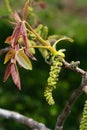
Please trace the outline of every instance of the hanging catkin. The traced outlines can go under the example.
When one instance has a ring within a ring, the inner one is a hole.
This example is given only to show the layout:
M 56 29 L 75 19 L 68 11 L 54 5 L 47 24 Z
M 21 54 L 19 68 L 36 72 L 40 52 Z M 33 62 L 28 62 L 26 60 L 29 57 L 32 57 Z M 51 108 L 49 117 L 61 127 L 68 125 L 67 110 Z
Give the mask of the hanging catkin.
M 52 62 L 50 70 L 49 75 L 47 82 L 47 87 L 45 88 L 44 95 L 49 105 L 53 105 L 55 103 L 52 95 L 52 91 L 56 88 L 56 85 L 58 80 L 59 74 L 61 70 L 62 65 L 62 61 L 64 57 L 64 56 L 63 52 L 62 52 L 58 54 L 54 57 L 55 56 L 50 57 L 52 58 Z

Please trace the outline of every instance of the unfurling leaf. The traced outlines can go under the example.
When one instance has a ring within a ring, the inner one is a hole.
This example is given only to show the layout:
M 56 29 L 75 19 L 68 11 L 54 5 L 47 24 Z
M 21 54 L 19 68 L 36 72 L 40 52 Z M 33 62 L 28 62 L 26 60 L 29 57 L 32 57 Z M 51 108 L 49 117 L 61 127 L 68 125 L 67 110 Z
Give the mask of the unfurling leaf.
M 11 36 L 10 36 L 6 38 L 5 43 L 10 44 L 10 42 L 12 38 Z
M 32 66 L 31 62 L 22 49 L 21 49 L 17 51 L 16 54 L 16 59 L 20 65 L 24 68 L 28 70 L 28 69 L 31 70 L 32 70 Z
M 8 65 L 5 72 L 4 78 L 4 82 L 6 82 L 9 77 L 11 73 L 11 63 L 9 64 Z
M 14 15 L 13 16 L 15 20 L 17 23 L 21 22 L 21 20 L 17 12 L 15 11 Z
M 21 90 L 21 86 L 19 73 L 17 68 L 16 64 L 12 63 L 14 64 L 11 64 L 11 73 L 13 81 L 18 88 L 20 90 Z
M 5 57 L 4 64 L 6 64 L 15 54 L 15 50 L 11 48 L 8 52 Z
M 37 60 L 32 54 L 31 52 L 30 54 L 30 49 L 26 49 L 25 52 L 26 55 L 33 60 L 37 61 Z
M 27 1 L 24 6 L 22 16 L 23 14 L 23 20 L 26 20 L 28 13 L 29 0 L 27 0 Z
M 28 43 L 27 30 L 25 24 L 25 22 L 22 22 L 21 25 L 21 33 L 24 44 L 27 49 L 28 47 Z

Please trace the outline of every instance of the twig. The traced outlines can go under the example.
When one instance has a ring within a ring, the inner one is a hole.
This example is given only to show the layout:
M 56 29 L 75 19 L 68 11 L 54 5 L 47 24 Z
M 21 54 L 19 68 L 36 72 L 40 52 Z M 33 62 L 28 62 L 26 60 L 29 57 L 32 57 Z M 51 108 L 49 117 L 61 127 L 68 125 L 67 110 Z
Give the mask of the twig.
M 4 53 L 6 53 L 9 49 L 9 47 L 5 47 L 7 48 L 0 49 L 0 56 Z
M 23 115 L 13 111 L 7 110 L 0 108 L 0 116 L 4 118 L 11 119 L 12 119 L 24 125 L 30 129 L 33 130 L 50 130 L 50 129 L 46 127 L 43 123 L 40 123 L 36 121 L 31 118 L 29 118 Z
M 80 95 L 81 95 L 83 91 L 87 92 L 87 75 L 86 71 L 83 70 L 78 67 L 72 68 L 70 63 L 69 63 L 64 60 L 63 61 L 64 67 L 68 69 L 70 69 L 82 75 L 82 81 L 80 87 L 75 90 L 74 91 L 67 102 L 61 114 L 58 116 L 57 121 L 55 128 L 55 130 L 62 130 L 63 129 L 63 125 L 66 119 L 70 113 L 72 106 Z
M 9 15 L 2 15 L 4 16 L 0 16 L 0 19 L 9 19 Z
M 56 125 L 55 130 L 62 130 L 63 129 L 63 125 L 66 119 L 70 113 L 71 109 L 72 106 L 77 99 L 82 93 L 82 89 L 80 86 L 78 89 L 74 90 L 74 91 L 71 96 L 69 100 L 67 102 L 64 109 L 63 109 L 62 113 L 58 116 Z
M 63 59 L 63 64 L 65 68 L 72 70 L 82 75 L 85 75 L 86 73 L 87 72 L 82 69 L 78 67 L 72 67 L 71 64 L 64 60 Z

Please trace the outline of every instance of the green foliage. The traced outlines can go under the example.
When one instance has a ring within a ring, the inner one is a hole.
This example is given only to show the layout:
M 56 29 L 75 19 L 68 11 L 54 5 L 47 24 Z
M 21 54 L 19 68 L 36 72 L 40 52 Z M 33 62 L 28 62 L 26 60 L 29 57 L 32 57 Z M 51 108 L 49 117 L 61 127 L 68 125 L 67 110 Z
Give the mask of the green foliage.
M 83 117 L 82 117 L 79 130 L 87 130 L 87 101 L 86 99 L 83 111 Z
M 49 27 L 51 35 L 52 33 L 64 35 L 68 36 L 73 37 L 73 38 L 78 44 L 82 44 L 83 45 L 87 39 L 87 30 L 84 28 L 87 28 L 86 13 L 84 8 L 85 8 L 86 5 L 87 7 L 87 2 L 86 0 L 80 1 L 82 0 L 78 0 L 74 1 L 76 9 L 76 10 L 80 10 L 79 9 L 79 4 L 81 8 L 83 8 L 82 12 L 81 12 L 82 14 L 79 13 L 79 11 L 78 12 L 74 12 L 73 9 L 69 10 L 69 11 L 58 8 L 60 6 L 61 2 L 61 0 L 57 1 L 58 0 L 53 1 L 46 1 L 48 5 L 47 6 L 48 8 L 47 9 L 43 11 L 43 9 L 41 12 L 37 12 L 37 15 L 41 21 L 47 25 Z M 47 20 L 44 20 L 45 19 Z

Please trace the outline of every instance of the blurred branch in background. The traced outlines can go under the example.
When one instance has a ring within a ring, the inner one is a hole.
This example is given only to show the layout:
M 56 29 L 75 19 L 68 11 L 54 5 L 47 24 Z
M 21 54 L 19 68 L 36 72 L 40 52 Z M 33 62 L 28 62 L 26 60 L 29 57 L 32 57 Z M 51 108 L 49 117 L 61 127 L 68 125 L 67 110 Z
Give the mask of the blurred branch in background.
M 9 48 L 9 47 L 1 49 L 0 50 L 0 56 L 4 53 L 8 52 Z
M 13 111 L 2 109 L 0 107 L 0 116 L 7 119 L 12 119 L 24 125 L 30 129 L 33 130 L 51 130 L 49 129 L 45 126 L 45 125 L 34 120 L 30 118 L 26 117 L 23 115 Z

